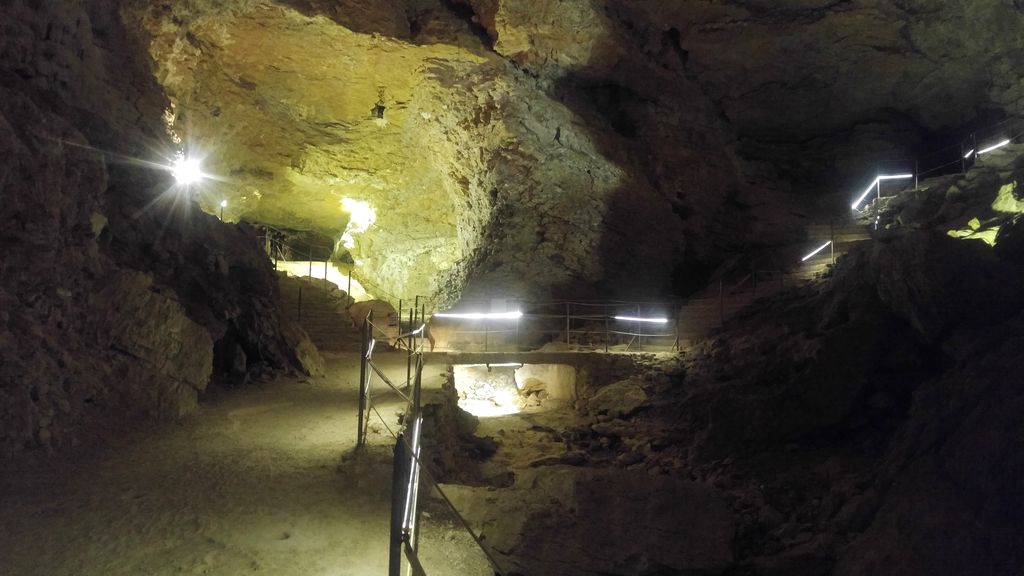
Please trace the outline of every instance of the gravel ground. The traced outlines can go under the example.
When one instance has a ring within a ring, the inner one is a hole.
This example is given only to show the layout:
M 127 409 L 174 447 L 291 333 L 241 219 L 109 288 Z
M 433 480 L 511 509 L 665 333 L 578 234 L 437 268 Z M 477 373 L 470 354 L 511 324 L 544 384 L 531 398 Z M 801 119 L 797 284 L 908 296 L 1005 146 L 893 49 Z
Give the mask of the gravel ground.
M 283 378 L 219 394 L 186 419 L 153 427 L 73 454 L 6 461 L 0 479 L 0 572 L 6 576 L 230 574 L 319 575 L 378 575 L 386 573 L 392 439 L 383 426 L 374 426 L 367 451 L 354 455 L 358 370 L 357 353 L 328 356 L 328 377 L 313 379 Z M 442 509 L 424 514 L 420 548 L 427 574 L 492 575 L 481 552 Z M 381 413 L 394 430 L 401 405 L 392 398 L 382 398 Z M 405 377 L 404 354 L 392 354 L 385 361 L 397 382 Z

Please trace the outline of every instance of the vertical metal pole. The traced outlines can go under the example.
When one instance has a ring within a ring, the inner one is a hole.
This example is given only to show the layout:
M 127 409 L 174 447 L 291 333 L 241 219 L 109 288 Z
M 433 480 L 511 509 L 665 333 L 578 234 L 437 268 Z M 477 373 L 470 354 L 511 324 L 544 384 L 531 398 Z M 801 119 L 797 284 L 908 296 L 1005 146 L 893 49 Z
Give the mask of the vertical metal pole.
M 642 346 L 642 323 L 638 319 L 637 324 L 637 351 L 641 350 Z M 636 317 L 640 319 L 640 306 L 638 303 L 636 306 Z
M 310 246 L 308 249 L 308 263 L 309 271 L 308 275 L 312 280 L 312 267 L 313 263 L 312 256 L 312 249 Z
M 914 176 L 914 189 L 916 192 L 919 188 L 919 160 L 915 159 Z
M 605 353 L 608 353 L 609 349 L 610 332 L 609 327 L 609 319 L 608 308 L 606 304 L 604 307 L 605 340 Z
M 568 348 L 570 345 L 570 329 L 571 331 L 570 322 L 570 303 L 566 302 L 566 343 Z
M 516 318 L 515 323 L 515 335 L 514 346 L 513 350 L 517 352 L 520 350 L 520 346 L 519 342 L 520 338 L 519 336 L 520 328 L 520 318 Z
M 413 354 L 412 349 L 410 348 L 407 355 L 407 372 L 406 383 L 410 382 L 411 376 L 411 366 Z M 414 323 L 414 310 L 410 309 L 409 312 L 409 323 L 411 327 Z
M 403 300 L 399 298 L 398 317 L 398 331 L 400 336 L 406 332 L 402 328 L 402 320 L 403 304 Z M 410 323 L 411 328 L 412 323 Z M 411 336 L 410 339 L 411 342 Z
M 401 576 L 401 548 L 404 540 L 403 525 L 406 495 L 407 467 L 408 457 L 403 434 L 399 434 L 396 443 L 393 454 L 392 492 L 391 505 L 388 576 Z
M 881 196 L 880 195 L 881 180 L 879 177 L 876 181 L 876 207 L 875 214 L 876 212 L 876 217 L 874 225 L 874 229 L 877 230 L 879 225 L 880 217 L 881 205 L 880 200 Z
M 357 448 L 361 448 L 365 442 L 363 435 L 364 429 L 364 421 L 366 418 L 366 392 L 365 385 L 367 374 L 367 356 L 369 345 L 368 331 L 369 327 L 368 316 L 364 321 L 362 328 L 361 341 L 360 366 L 358 417 Z
M 348 280 L 347 285 L 348 289 L 347 292 L 347 296 L 351 298 L 352 277 L 351 270 L 350 270 L 348 274 Z
M 835 263 L 835 240 L 834 225 L 834 221 L 830 221 L 830 239 L 831 245 L 830 243 L 831 260 L 833 266 Z
M 328 275 L 328 262 L 329 256 L 325 258 L 324 265 L 324 279 L 323 286 L 325 290 L 327 289 Z
M 676 312 L 675 317 L 675 335 L 673 349 L 677 351 L 680 349 L 679 333 L 680 333 L 681 308 L 682 306 L 681 302 L 673 302 L 672 305 Z

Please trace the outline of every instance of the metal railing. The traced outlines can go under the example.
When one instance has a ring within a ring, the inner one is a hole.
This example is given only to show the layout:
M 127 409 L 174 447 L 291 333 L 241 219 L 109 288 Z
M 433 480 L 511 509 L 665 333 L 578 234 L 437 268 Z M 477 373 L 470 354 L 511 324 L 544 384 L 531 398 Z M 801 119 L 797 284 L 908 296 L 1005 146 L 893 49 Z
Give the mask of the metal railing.
M 322 261 L 323 271 L 323 276 L 322 280 L 324 289 L 328 289 L 328 274 L 330 263 L 330 256 L 333 252 L 333 248 L 326 246 L 320 246 L 294 241 L 288 241 L 286 232 L 272 226 L 260 223 L 257 227 L 257 237 L 263 248 L 273 264 L 274 270 L 278 270 L 280 261 L 308 260 L 308 277 L 314 281 L 314 263 L 319 270 Z M 304 287 L 299 283 L 296 307 L 296 318 L 301 322 L 302 316 Z M 348 280 L 346 293 L 351 299 L 352 287 L 352 269 L 348 273 Z M 326 254 L 323 259 L 313 258 L 314 254 Z
M 570 349 L 603 349 L 607 352 L 613 347 L 624 346 L 627 351 L 660 344 L 662 348 L 678 349 L 677 316 L 678 302 L 634 301 L 538 301 L 505 299 L 497 303 L 480 300 L 461 300 L 458 308 L 448 313 L 481 314 L 474 318 L 443 318 L 435 314 L 430 318 L 429 331 L 441 343 L 437 349 L 444 351 L 520 351 L 536 345 L 562 341 Z M 520 315 L 493 319 L 482 311 Z
M 983 156 L 1009 144 L 1024 142 L 1024 116 L 1012 116 L 1004 120 L 972 132 L 958 142 L 916 157 L 909 159 L 887 161 L 876 164 L 876 178 L 884 174 L 902 172 L 909 174 L 913 177 L 913 185 L 904 185 L 896 190 L 896 195 L 909 189 L 918 190 L 923 180 L 966 173 L 973 166 L 983 162 Z M 875 205 L 876 218 L 881 198 L 895 194 L 882 194 L 881 182 L 879 182 Z M 866 205 L 864 211 L 870 210 Z
M 360 368 L 357 450 L 366 446 L 370 413 L 376 416 L 395 441 L 393 452 L 388 571 L 389 576 L 400 576 L 402 572 L 402 555 L 406 558 L 408 575 L 422 576 L 426 574 L 418 555 L 420 529 L 419 498 L 421 480 L 425 478 L 484 553 L 497 574 L 505 574 L 500 565 L 452 502 L 421 460 L 423 425 L 422 391 L 424 358 L 423 353 L 425 325 L 398 337 L 398 341 L 405 341 L 410 352 L 407 361 L 407 379 L 402 387 L 396 386 L 373 360 L 376 344 L 375 331 L 382 332 L 373 322 L 373 312 L 369 311 L 363 322 Z M 405 401 L 405 414 L 400 427 L 394 431 L 374 404 L 373 382 L 374 376 Z

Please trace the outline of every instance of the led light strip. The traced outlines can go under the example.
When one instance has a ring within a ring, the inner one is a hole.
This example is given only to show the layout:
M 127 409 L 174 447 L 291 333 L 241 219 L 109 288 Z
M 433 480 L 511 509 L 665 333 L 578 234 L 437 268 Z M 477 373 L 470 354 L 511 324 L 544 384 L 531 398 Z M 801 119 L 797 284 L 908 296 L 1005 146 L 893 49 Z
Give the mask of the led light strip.
M 833 244 L 831 240 L 825 243 L 813 251 L 802 258 L 800 262 L 804 262 L 811 258 L 820 252 L 831 244 Z
M 494 313 L 457 313 L 447 312 L 435 313 L 434 316 L 444 318 L 469 319 L 520 319 L 524 314 L 520 311 L 512 311 L 514 312 Z
M 662 324 L 668 323 L 669 320 L 666 318 L 646 318 L 642 317 L 620 316 L 615 316 L 614 320 L 637 322 L 655 323 Z
M 979 151 L 977 153 L 979 156 L 1010 144 L 1011 140 L 1007 139 L 994 145 Z
M 887 180 L 913 178 L 913 174 L 898 174 L 894 175 L 879 175 L 872 183 L 851 205 L 851 209 L 857 210 L 856 209 L 867 196 L 881 181 Z

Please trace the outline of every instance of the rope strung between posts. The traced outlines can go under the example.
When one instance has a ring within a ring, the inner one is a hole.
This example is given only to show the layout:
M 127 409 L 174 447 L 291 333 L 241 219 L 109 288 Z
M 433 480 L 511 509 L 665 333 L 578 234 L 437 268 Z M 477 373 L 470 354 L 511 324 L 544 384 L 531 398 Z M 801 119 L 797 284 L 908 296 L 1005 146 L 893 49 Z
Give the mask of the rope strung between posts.
M 434 478 L 429 470 L 413 452 L 412 447 L 404 437 L 400 437 L 390 427 L 375 406 L 370 406 L 393 439 L 402 442 L 405 446 L 412 458 L 420 468 L 431 487 L 436 491 L 464 528 L 485 555 L 498 575 L 507 574 L 501 565 L 485 546 L 482 539 L 475 533 L 466 519 L 462 516 Z

